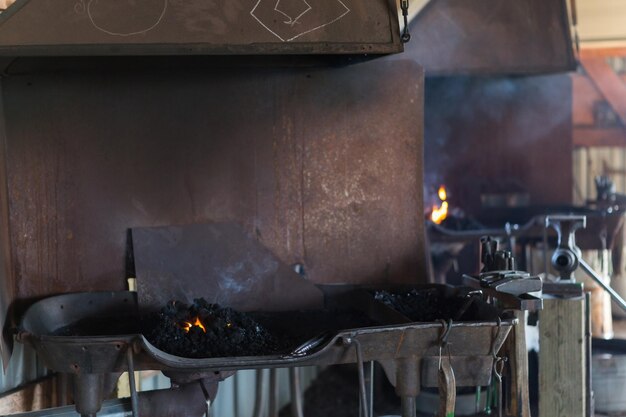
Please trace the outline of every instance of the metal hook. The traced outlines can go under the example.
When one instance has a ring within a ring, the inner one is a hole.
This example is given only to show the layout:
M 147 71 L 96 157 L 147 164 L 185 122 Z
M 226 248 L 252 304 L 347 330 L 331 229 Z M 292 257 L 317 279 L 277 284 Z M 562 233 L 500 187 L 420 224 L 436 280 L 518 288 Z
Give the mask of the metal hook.
M 404 22 L 404 27 L 403 31 L 401 35 L 401 39 L 402 43 L 406 43 L 410 41 L 411 37 L 410 33 L 409 32 L 408 12 L 409 8 L 409 0 L 401 0 L 400 6 L 401 6 L 402 13 Z
M 447 320 L 449 321 L 439 320 L 442 324 L 442 329 L 443 329 L 442 333 L 439 338 L 440 344 L 441 345 L 447 346 L 449 337 L 453 322 L 452 319 Z
M 357 338 L 353 337 L 344 337 L 342 341 L 345 346 L 354 346 L 355 349 L 358 369 L 359 383 L 359 391 L 360 405 L 363 412 L 363 417 L 373 417 L 369 415 L 368 398 L 366 392 L 366 388 L 364 366 L 364 361 L 362 352 L 362 348 L 360 342 Z
M 442 368 L 442 358 L 443 348 L 447 348 L 449 359 L 450 361 L 451 356 L 448 339 L 452 328 L 452 323 L 453 323 L 452 319 L 447 320 L 449 321 L 439 320 L 442 324 L 442 333 L 439 338 L 439 370 L 443 369 Z
M 502 330 L 502 321 L 500 317 L 498 317 L 497 320 L 497 331 L 494 338 L 492 340 L 491 349 L 490 349 L 492 357 L 497 360 L 496 350 L 496 346 Z
M 503 417 L 503 400 L 502 379 L 504 368 L 505 363 L 508 359 L 505 357 L 497 357 L 494 362 L 493 369 L 492 371 L 496 379 L 497 385 L 497 396 L 498 394 L 497 403 L 497 417 Z

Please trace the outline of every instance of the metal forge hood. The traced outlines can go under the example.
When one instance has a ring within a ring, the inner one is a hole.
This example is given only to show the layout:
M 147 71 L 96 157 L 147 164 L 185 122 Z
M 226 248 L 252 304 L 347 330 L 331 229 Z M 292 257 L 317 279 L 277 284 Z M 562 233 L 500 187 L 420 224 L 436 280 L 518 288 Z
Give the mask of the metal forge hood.
M 162 55 L 199 54 L 329 54 L 355 53 L 384 54 L 402 51 L 395 0 L 366 1 L 356 0 L 241 0 L 219 1 L 215 0 L 18 0 L 0 15 L 0 55 L 20 56 L 29 55 L 133 55 L 156 54 Z
M 521 75 L 573 71 L 576 67 L 568 9 L 566 0 L 522 0 L 514 1 L 492 0 L 430 0 L 410 23 L 411 41 L 405 47 L 404 59 L 409 57 L 424 66 L 427 75 L 475 74 L 480 75 Z

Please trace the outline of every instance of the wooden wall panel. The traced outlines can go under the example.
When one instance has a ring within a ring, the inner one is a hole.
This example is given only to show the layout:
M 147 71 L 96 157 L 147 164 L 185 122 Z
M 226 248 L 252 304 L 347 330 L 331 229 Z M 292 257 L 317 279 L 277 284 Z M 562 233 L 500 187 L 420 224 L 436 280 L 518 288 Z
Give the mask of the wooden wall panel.
M 189 70 L 106 72 L 99 71 L 58 74 L 15 75 L 2 80 L 7 132 L 7 156 L 12 255 L 12 277 L 19 300 L 62 292 L 88 290 L 118 290 L 124 287 L 124 256 L 127 228 L 233 219 L 242 224 L 288 264 L 303 262 L 308 278 L 319 283 L 346 282 L 402 282 L 424 280 L 422 182 L 422 70 L 411 61 L 393 62 L 374 62 L 342 68 Z

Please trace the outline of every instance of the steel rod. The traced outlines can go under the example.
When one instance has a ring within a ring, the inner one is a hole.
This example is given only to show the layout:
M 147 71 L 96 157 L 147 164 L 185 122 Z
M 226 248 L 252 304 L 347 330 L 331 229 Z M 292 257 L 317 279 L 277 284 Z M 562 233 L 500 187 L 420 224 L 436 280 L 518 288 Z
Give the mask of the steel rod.
M 289 370 L 290 381 L 291 403 L 292 417 L 303 417 L 303 412 L 302 395 L 300 383 L 300 371 L 299 367 L 290 367 Z
M 269 407 L 269 417 L 278 417 L 279 410 L 278 409 L 279 405 L 278 396 L 279 398 L 278 385 L 278 371 L 275 367 L 270 370 L 270 381 L 269 388 L 270 392 Z
M 359 392 L 360 406 L 364 417 L 371 417 L 369 413 L 368 399 L 367 394 L 365 378 L 364 365 L 361 345 L 359 341 L 355 339 L 352 339 L 352 343 L 354 344 L 356 350 L 357 364 L 359 380 Z
M 265 398 L 263 390 L 264 385 L 265 373 L 265 369 L 260 369 L 256 371 L 255 403 L 253 417 L 263 417 L 264 413 L 265 405 Z
M 367 363 L 366 374 L 367 399 L 368 413 L 369 417 L 374 417 L 373 407 L 374 385 L 374 363 L 375 362 L 371 361 Z
M 132 412 L 133 417 L 139 417 L 139 412 L 138 397 L 136 387 L 134 362 L 132 346 L 129 346 L 127 350 L 127 356 L 128 370 L 129 380 L 131 399 Z
M 605 282 L 603 278 L 592 269 L 590 265 L 585 262 L 580 256 L 579 258 L 579 265 L 584 272 L 591 278 L 599 284 L 604 290 L 608 292 L 612 299 L 622 310 L 626 311 L 626 302 L 610 285 Z

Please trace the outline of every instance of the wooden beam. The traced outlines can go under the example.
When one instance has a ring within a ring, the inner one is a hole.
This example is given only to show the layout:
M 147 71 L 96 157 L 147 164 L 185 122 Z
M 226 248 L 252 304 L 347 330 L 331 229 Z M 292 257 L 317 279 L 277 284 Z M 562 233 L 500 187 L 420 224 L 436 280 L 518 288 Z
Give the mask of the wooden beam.
M 544 299 L 544 308 L 539 314 L 539 341 L 540 345 L 539 360 L 539 417 L 586 417 L 586 370 L 585 339 L 585 301 L 584 297 L 570 299 Z
M 608 48 L 584 48 L 580 50 L 579 58 L 583 59 L 602 58 L 609 57 L 622 56 L 626 56 L 626 47 L 612 47 Z
M 595 125 L 594 108 L 595 103 L 604 99 L 595 86 L 591 79 L 582 74 L 575 73 L 571 75 L 573 92 L 573 113 L 572 118 L 574 126 L 585 125 L 591 126 Z
M 574 126 L 573 133 L 573 143 L 575 147 L 626 147 L 626 129 L 622 128 L 603 128 Z
M 516 365 L 511 367 L 510 376 L 511 393 L 510 404 L 508 404 L 508 415 L 523 417 L 531 417 L 529 390 L 528 361 L 528 357 L 526 345 L 526 311 L 515 311 L 515 317 L 519 322 L 513 329 L 508 337 L 505 345 L 509 359 Z
M 604 58 L 582 58 L 581 62 L 586 72 L 598 89 L 609 103 L 624 125 L 626 125 L 626 84 L 609 65 Z

